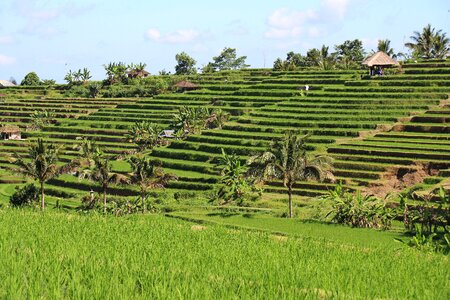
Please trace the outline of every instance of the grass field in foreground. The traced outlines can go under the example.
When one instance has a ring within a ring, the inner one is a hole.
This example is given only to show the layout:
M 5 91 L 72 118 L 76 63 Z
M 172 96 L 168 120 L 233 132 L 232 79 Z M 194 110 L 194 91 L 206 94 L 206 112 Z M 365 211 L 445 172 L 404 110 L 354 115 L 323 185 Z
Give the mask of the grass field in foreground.
M 0 298 L 14 299 L 35 298 L 117 298 L 121 299 L 138 298 L 186 298 L 190 299 L 221 298 L 304 298 L 319 299 L 336 298 L 355 299 L 359 298 L 422 299 L 449 299 L 449 290 L 450 263 L 447 256 L 426 254 L 404 247 L 385 247 L 381 244 L 358 245 L 354 243 L 337 242 L 321 237 L 330 228 L 318 226 L 306 236 L 302 236 L 300 227 L 295 235 L 283 237 L 268 233 L 226 228 L 218 225 L 208 225 L 204 227 L 187 222 L 154 215 L 141 215 L 119 218 L 90 215 L 65 214 L 49 211 L 41 213 L 24 210 L 3 209 L 0 213 Z

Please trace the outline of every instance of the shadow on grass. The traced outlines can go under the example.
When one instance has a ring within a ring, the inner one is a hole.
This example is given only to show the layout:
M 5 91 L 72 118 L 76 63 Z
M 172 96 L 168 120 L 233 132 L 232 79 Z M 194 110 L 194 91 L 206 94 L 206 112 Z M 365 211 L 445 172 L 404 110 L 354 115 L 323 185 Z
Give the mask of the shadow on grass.
M 212 217 L 216 216 L 224 218 L 226 218 L 239 215 L 241 214 L 234 212 L 212 212 L 214 213 L 210 213 L 206 214 L 206 216 L 210 216 Z

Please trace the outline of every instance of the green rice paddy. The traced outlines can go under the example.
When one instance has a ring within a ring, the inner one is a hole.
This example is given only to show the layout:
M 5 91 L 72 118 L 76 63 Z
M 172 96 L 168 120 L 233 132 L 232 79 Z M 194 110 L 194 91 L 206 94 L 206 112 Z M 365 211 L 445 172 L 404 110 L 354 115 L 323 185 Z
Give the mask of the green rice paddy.
M 234 298 L 335 299 L 447 299 L 450 294 L 449 278 L 450 263 L 447 256 L 422 253 L 395 243 L 393 239 L 397 234 L 347 228 L 279 219 L 233 217 L 210 217 L 216 222 L 201 225 L 158 215 L 139 215 L 122 218 L 61 213 L 48 211 L 44 213 L 9 209 L 0 211 L 0 298 L 14 299 L 35 298 L 59 299 L 64 298 L 98 298 L 143 299 L 154 298 L 177 299 Z M 231 223 L 251 229 L 225 227 L 219 224 Z

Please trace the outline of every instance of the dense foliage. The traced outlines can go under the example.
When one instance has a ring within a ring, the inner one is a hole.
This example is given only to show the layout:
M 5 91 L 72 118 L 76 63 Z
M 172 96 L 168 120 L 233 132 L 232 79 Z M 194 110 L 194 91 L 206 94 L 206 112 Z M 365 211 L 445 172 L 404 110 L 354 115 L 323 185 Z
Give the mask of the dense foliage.
M 422 32 L 416 31 L 410 36 L 411 42 L 405 43 L 405 46 L 409 48 L 412 52 L 412 56 L 415 58 L 423 58 L 428 59 L 435 58 L 440 59 L 444 58 L 449 55 L 450 48 L 449 44 L 450 40 L 442 30 L 437 30 L 429 24 L 423 28 Z
M 10 197 L 10 204 L 13 206 L 30 206 L 37 205 L 39 202 L 39 196 L 40 192 L 38 188 L 33 184 L 28 184 L 20 188 L 17 185 L 15 193 Z
M 327 216 L 331 216 L 331 220 L 336 223 L 349 225 L 353 227 L 368 228 L 377 228 L 388 229 L 391 225 L 395 213 L 388 207 L 386 202 L 370 195 L 363 195 L 360 191 L 354 192 L 349 191 L 340 184 L 336 186 L 335 190 L 330 191 L 323 199 L 331 202 L 332 209 Z
M 213 57 L 213 61 L 209 63 L 203 68 L 203 72 L 209 72 L 225 70 L 236 70 L 246 68 L 250 66 L 245 63 L 247 56 L 243 56 L 237 57 L 236 48 L 231 48 L 225 47 L 222 51 L 217 57 Z
M 34 72 L 29 72 L 24 78 L 21 83 L 22 86 L 36 86 L 41 85 L 41 81 L 38 75 Z
M 186 53 L 182 52 L 178 54 L 177 53 L 175 58 L 177 62 L 177 64 L 175 67 L 175 74 L 178 75 L 188 75 L 195 74 L 197 71 L 195 65 L 196 65 L 196 61 Z

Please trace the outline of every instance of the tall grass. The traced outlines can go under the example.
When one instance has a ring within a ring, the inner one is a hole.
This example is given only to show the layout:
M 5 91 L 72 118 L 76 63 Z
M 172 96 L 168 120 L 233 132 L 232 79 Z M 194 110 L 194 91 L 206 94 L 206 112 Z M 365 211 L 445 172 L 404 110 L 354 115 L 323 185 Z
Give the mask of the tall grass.
M 64 298 L 118 298 L 122 299 L 139 298 L 188 298 L 192 299 L 221 298 L 359 298 L 448 299 L 449 289 L 450 264 L 447 257 L 439 255 L 427 255 L 408 248 L 391 249 L 380 246 L 367 247 L 362 245 L 332 243 L 319 237 L 279 237 L 264 233 L 245 231 L 210 225 L 202 227 L 183 221 L 152 215 L 118 218 L 89 215 L 62 214 L 49 211 L 42 213 L 9 209 L 0 211 L 0 298 L 14 299 L 41 298 L 51 299 Z

